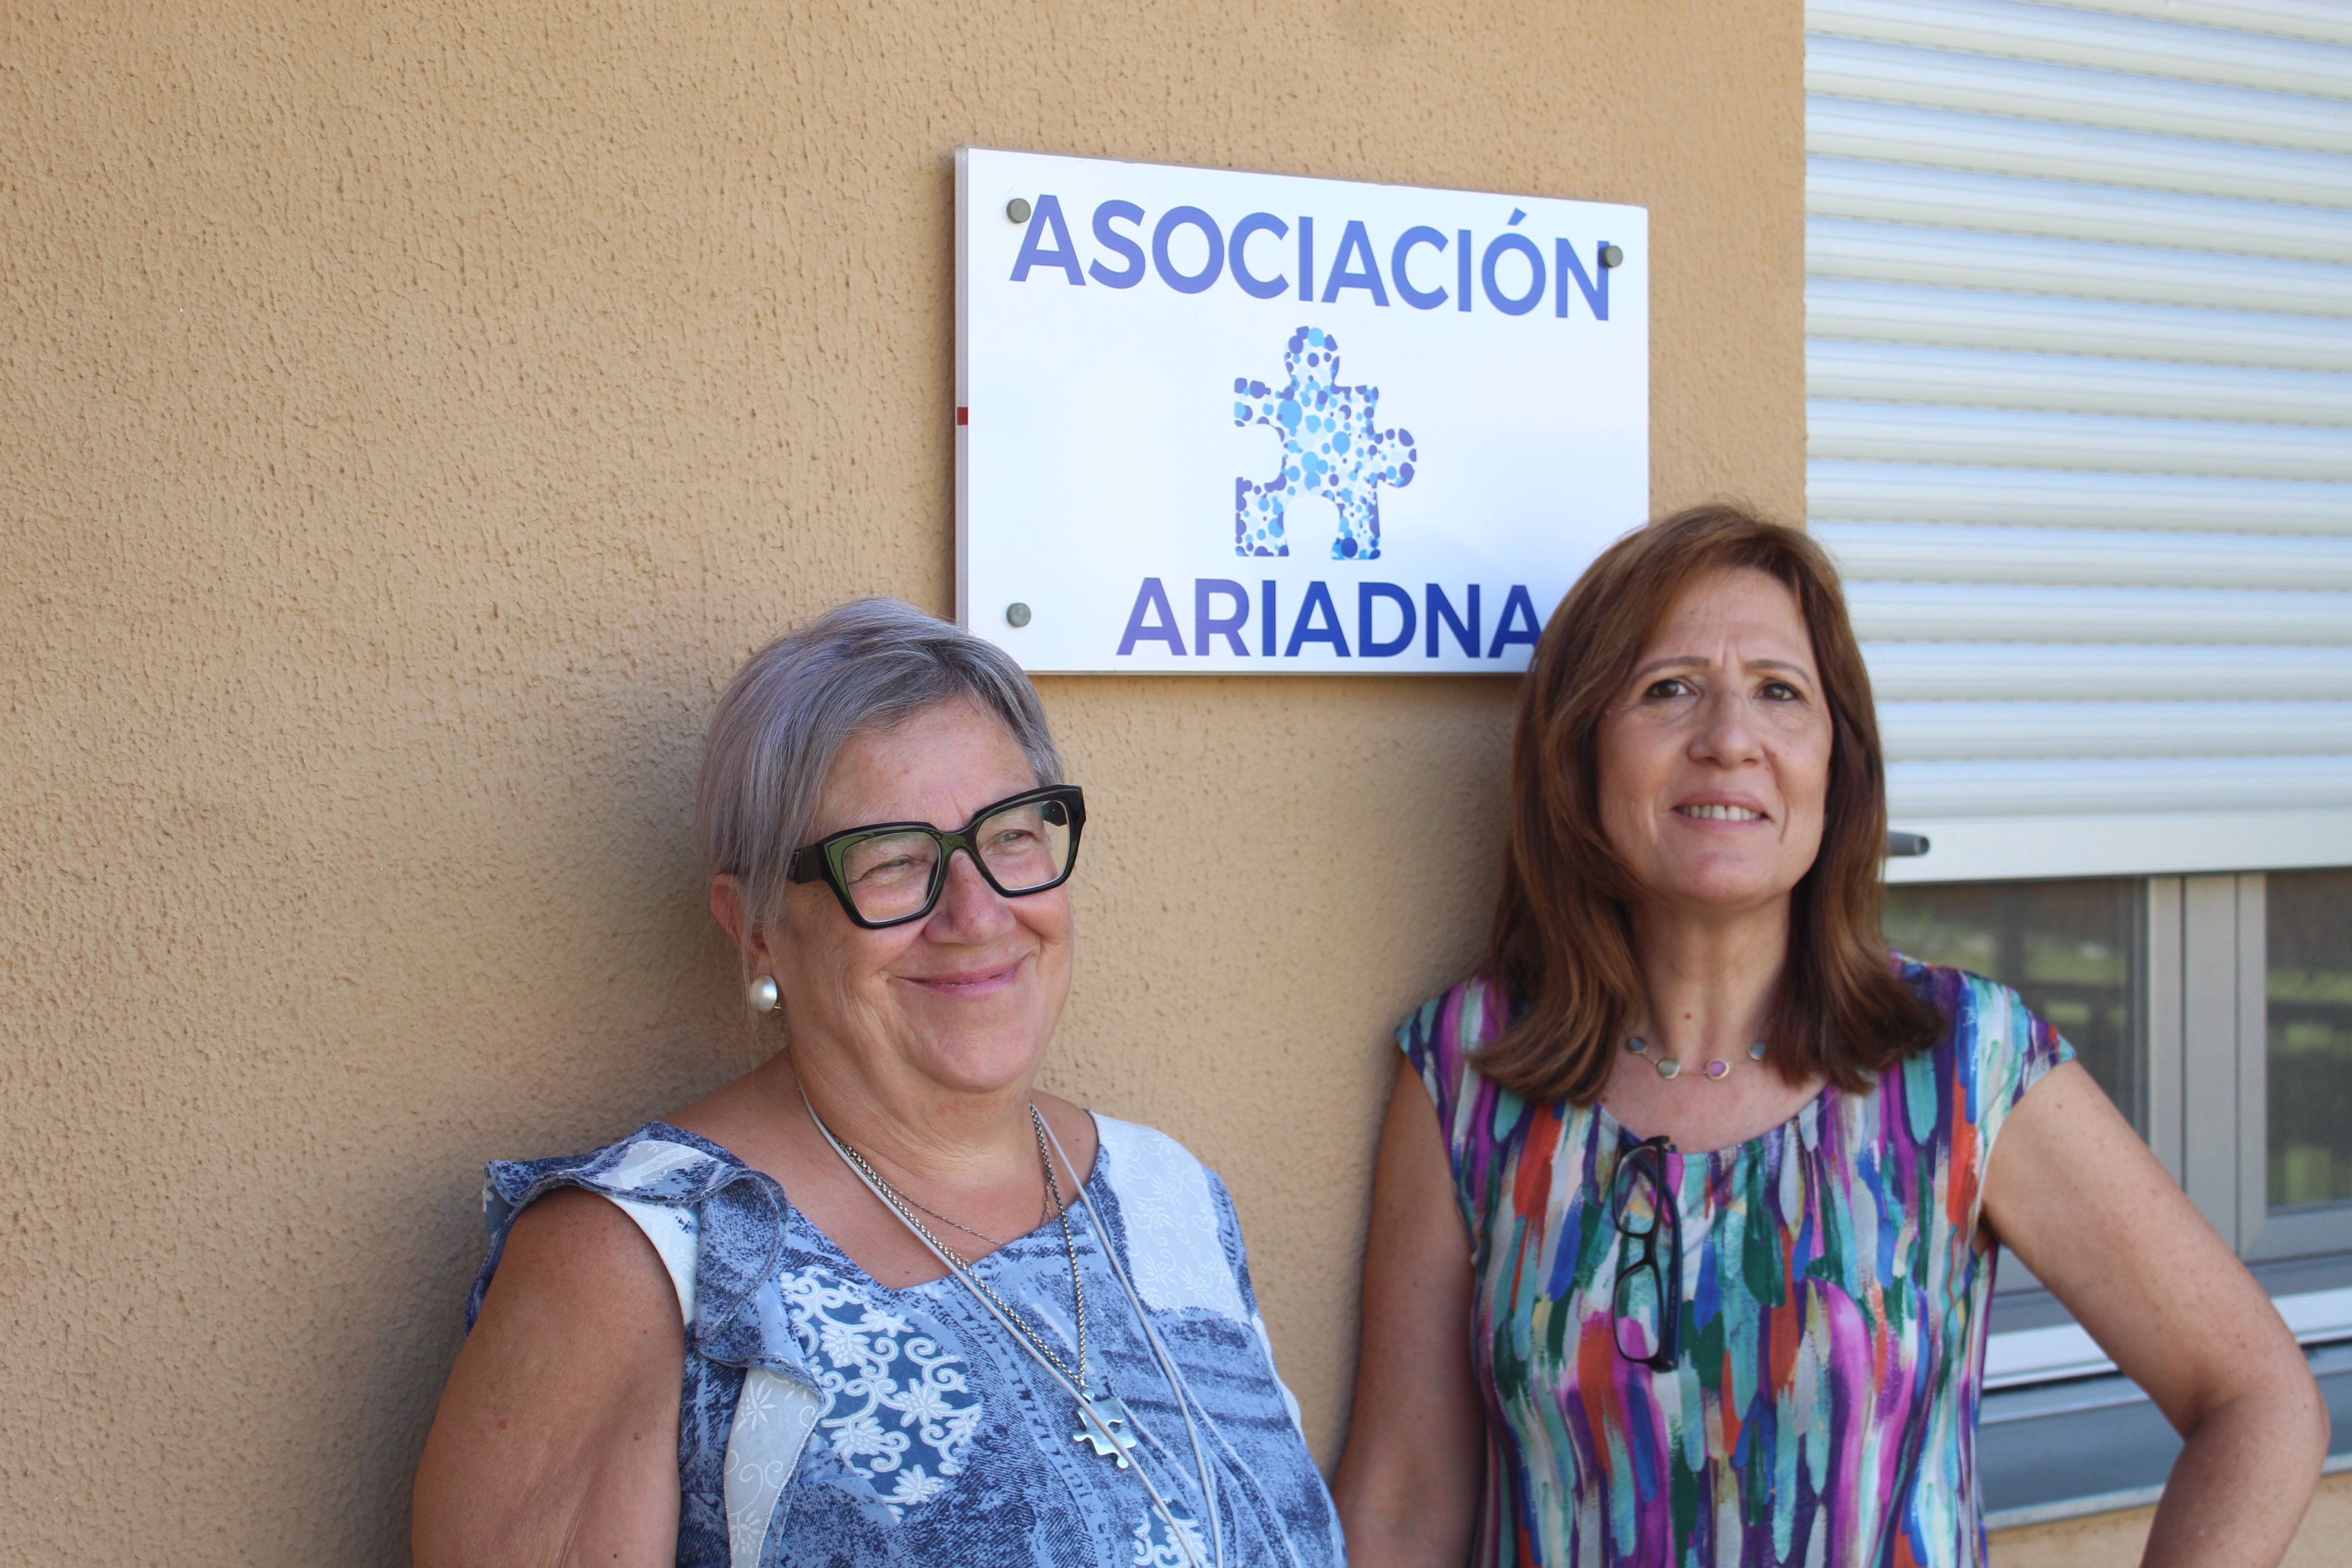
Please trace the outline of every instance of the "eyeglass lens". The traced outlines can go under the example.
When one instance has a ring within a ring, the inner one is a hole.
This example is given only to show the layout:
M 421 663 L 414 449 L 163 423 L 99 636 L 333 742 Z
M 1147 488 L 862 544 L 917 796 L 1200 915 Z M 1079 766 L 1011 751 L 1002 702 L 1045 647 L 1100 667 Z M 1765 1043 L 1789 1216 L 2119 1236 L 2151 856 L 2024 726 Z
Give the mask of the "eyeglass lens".
M 1064 801 L 1046 800 L 1013 804 L 978 821 L 969 832 L 974 853 L 998 890 L 1012 895 L 1049 886 L 1067 870 L 1071 850 L 1071 813 Z M 842 883 L 862 918 L 877 921 L 906 918 L 925 908 L 941 874 L 940 837 L 911 829 L 857 840 L 845 847 L 839 858 Z
M 1661 1182 L 1649 1169 L 1643 1151 L 1626 1160 L 1626 1170 L 1616 1182 L 1612 1194 L 1613 1218 L 1617 1229 L 1626 1237 L 1649 1237 L 1659 1228 Z
M 1645 1362 L 1658 1355 L 1662 1342 L 1664 1317 L 1659 1268 L 1654 1259 L 1646 1259 L 1629 1268 L 1621 1266 L 1612 1302 L 1613 1326 L 1618 1350 L 1628 1359 Z

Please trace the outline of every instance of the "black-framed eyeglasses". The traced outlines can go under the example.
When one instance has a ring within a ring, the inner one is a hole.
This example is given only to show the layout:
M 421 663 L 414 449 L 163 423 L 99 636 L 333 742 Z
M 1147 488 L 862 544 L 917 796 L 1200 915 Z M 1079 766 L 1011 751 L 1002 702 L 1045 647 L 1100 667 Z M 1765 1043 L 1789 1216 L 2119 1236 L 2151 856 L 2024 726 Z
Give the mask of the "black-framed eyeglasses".
M 1616 1228 L 1623 1238 L 1612 1301 L 1613 1331 L 1620 1355 L 1659 1372 L 1672 1371 L 1679 1364 L 1682 1291 L 1680 1217 L 1677 1200 L 1667 1175 L 1666 1156 L 1674 1151 L 1672 1142 L 1662 1135 L 1643 1141 L 1622 1153 L 1611 1185 L 1611 1214 Z
M 1001 896 L 1015 899 L 1059 887 L 1070 875 L 1086 816 L 1082 791 L 1076 785 L 1061 784 L 1029 790 L 985 806 L 962 829 L 949 831 L 923 823 L 878 824 L 840 831 L 795 851 L 786 869 L 790 882 L 825 881 L 854 924 L 866 929 L 882 929 L 923 918 L 932 911 L 945 885 L 948 863 L 956 851 L 964 851 L 987 884 Z

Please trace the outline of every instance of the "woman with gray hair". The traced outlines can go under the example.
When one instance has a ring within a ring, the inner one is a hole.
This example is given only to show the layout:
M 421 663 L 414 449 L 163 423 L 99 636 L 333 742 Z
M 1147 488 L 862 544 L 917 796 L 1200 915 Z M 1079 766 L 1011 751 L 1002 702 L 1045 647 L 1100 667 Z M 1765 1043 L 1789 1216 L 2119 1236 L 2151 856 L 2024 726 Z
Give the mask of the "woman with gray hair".
M 875 598 L 845 606 L 754 655 L 720 700 L 708 735 L 696 811 L 714 914 L 739 951 L 751 1007 L 782 1016 L 785 1047 L 737 1082 L 590 1155 L 491 1165 L 485 1202 L 491 1242 L 416 1484 L 414 1542 L 421 1565 L 581 1562 L 762 1568 L 795 1565 L 1339 1564 L 1338 1520 L 1273 1366 L 1231 1202 L 1218 1178 L 1162 1133 L 1087 1112 L 1033 1088 L 1070 984 L 1073 923 L 1067 889 L 1086 818 L 1028 679 L 998 648 L 898 602 Z

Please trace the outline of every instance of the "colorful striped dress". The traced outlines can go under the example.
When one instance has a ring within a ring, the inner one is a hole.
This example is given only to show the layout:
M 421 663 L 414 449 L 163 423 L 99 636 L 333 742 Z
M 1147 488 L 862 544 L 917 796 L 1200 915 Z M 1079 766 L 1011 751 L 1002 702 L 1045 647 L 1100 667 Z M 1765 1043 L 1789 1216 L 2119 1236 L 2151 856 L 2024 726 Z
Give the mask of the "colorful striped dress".
M 1790 1121 L 1737 1147 L 1667 1159 L 1683 1215 L 1682 1360 L 1663 1373 L 1618 1354 L 1611 1310 L 1622 1245 L 1607 1199 L 1619 1154 L 1637 1140 L 1602 1108 L 1530 1102 L 1486 1080 L 1467 1060 L 1505 1022 L 1496 990 L 1475 978 L 1423 1006 L 1398 1037 L 1437 1108 L 1475 1253 L 1474 1357 L 1489 1414 L 1486 1479 L 1474 1563 L 1551 1565 L 1914 1564 L 1957 1568 L 1986 1560 L 1973 1455 L 1992 1262 L 1974 1247 L 1987 1158 L 2011 1108 L 2072 1049 L 2012 992 L 1970 973 L 1903 962 L 1902 973 L 1951 1023 L 1944 1038 L 1857 1094 L 1827 1088 Z

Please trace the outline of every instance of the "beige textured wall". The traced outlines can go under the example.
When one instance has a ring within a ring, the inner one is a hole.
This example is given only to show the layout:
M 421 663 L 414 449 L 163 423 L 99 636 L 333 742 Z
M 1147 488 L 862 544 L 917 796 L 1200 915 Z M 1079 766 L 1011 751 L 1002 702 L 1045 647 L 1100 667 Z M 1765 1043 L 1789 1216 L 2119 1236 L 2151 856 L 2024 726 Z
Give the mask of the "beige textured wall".
M 1990 1540 L 1991 1568 L 2134 1568 L 2149 1541 L 2155 1509 L 2149 1507 L 1996 1533 Z M 2281 1568 L 2340 1568 L 2352 1560 L 2352 1475 L 2339 1474 L 2322 1479 L 2317 1494 Z
M 1653 211 L 1656 503 L 1737 491 L 1789 515 L 1801 503 L 1800 0 L 937 5 L 489 0 L 433 7 L 227 0 L 118 5 L 0 5 L 0 1177 L 5 1177 L 0 1559 L 67 1563 L 383 1563 L 402 1552 L 408 1473 L 457 1339 L 484 1158 L 588 1147 L 746 1066 L 726 963 L 693 883 L 685 791 L 699 724 L 718 685 L 756 641 L 845 595 L 878 590 L 950 608 L 950 151 L 960 142 L 1639 202 Z M 1051 1082 L 1183 1138 L 1233 1182 L 1279 1351 L 1327 1461 L 1344 1421 L 1366 1160 L 1392 1020 L 1468 961 L 1487 895 L 1510 684 L 1486 679 L 1051 680 L 1045 698 L 1095 805 L 1083 880 L 1081 973 Z

